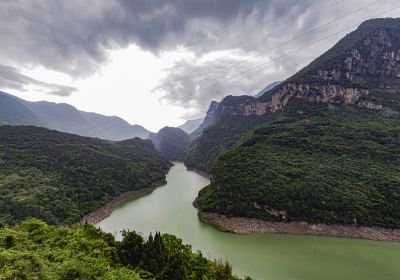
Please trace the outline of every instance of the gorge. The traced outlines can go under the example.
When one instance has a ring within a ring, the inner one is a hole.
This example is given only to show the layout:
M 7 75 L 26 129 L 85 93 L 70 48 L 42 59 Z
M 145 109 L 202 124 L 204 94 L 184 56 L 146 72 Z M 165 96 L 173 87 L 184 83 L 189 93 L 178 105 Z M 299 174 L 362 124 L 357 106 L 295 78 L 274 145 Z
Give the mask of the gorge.
M 197 216 L 197 211 L 192 204 L 199 190 L 208 184 L 208 179 L 186 169 L 182 163 L 175 163 L 166 177 L 167 184 L 156 189 L 150 194 L 122 205 L 114 210 L 110 216 L 96 225 L 105 231 L 112 233 L 121 239 L 121 229 L 133 229 L 145 235 L 157 231 L 173 233 L 181 237 L 185 243 L 191 243 L 193 250 L 201 250 L 207 257 L 227 259 L 232 263 L 234 272 L 240 275 L 248 275 L 256 279 L 309 279 L 375 279 L 384 275 L 382 279 L 394 279 L 400 272 L 397 261 L 400 257 L 400 243 L 382 242 L 341 238 L 266 234 L 260 235 L 239 235 L 219 231 L 211 226 L 203 223 Z

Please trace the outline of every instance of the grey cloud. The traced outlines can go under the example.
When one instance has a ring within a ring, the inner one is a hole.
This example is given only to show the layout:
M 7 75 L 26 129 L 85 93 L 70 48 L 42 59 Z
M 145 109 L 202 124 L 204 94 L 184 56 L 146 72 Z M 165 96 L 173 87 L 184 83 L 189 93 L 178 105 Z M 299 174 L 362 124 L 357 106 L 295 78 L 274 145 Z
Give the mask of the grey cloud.
M 262 1 L 258 0 L 241 1 L 237 0 L 201 0 L 174 1 L 168 2 L 159 0 L 113 1 L 90 0 L 86 1 L 74 0 L 64 1 L 40 0 L 32 1 L 14 0 L 14 1 L 0 1 L 0 35 L 2 39 L 2 51 L 0 55 L 0 63 L 7 65 L 21 66 L 27 64 L 42 65 L 48 68 L 68 73 L 72 75 L 88 75 L 99 69 L 100 64 L 107 60 L 106 50 L 114 48 L 124 47 L 131 43 L 135 43 L 146 49 L 156 52 L 166 48 L 172 48 L 180 44 L 185 44 L 184 40 L 193 38 L 187 27 L 190 21 L 196 19 L 208 21 L 207 27 L 215 27 L 236 16 L 240 13 L 249 12 L 253 6 Z M 199 30 L 194 33 L 200 36 L 204 36 L 203 26 L 199 26 Z
M 244 62 L 232 60 L 218 61 L 218 59 L 206 65 L 197 65 L 196 61 L 184 63 L 180 62 L 169 70 L 169 75 L 160 84 L 158 88 L 163 90 L 165 103 L 173 102 L 180 106 L 193 109 L 199 108 L 203 114 L 211 100 L 218 100 L 227 95 L 253 94 L 271 82 L 278 80 L 284 80 L 302 68 L 331 47 L 341 38 L 356 28 L 354 25 L 383 12 L 396 5 L 396 1 L 343 1 L 321 1 L 315 2 L 311 5 L 305 1 L 283 1 L 278 2 L 271 1 L 271 6 L 261 13 L 254 13 L 234 23 L 226 33 L 222 35 L 220 49 L 229 49 L 236 47 L 253 58 Z M 351 26 L 351 28 L 332 37 L 328 38 L 298 52 L 292 51 L 317 41 Z M 224 81 L 228 77 L 237 75 L 265 62 L 264 65 L 235 78 Z M 204 52 L 200 54 L 197 61 L 201 60 L 202 55 L 219 48 L 205 46 Z M 231 70 L 221 70 L 221 65 L 229 65 Z M 216 81 L 223 81 L 208 88 L 206 84 L 212 84 Z M 266 61 L 281 57 L 283 57 L 270 64 Z M 201 82 L 196 83 L 198 77 L 202 77 Z M 364 9 L 359 8 L 370 4 L 372 5 Z M 290 2 L 295 4 L 290 7 L 286 4 Z M 182 97 L 182 92 L 186 93 L 187 97 Z M 278 17 L 283 12 L 286 16 Z M 279 10 L 287 7 L 284 11 Z M 193 86 L 194 82 L 197 88 Z
M 393 0 L 383 0 L 375 5 L 281 47 L 268 51 L 271 48 L 291 39 L 301 33 L 340 17 L 359 7 L 376 1 L 354 0 L 330 0 L 324 1 L 302 0 L 176 0 L 171 1 L 157 0 L 84 0 L 39 0 L 31 1 L 17 0 L 9 1 L 0 1 L 0 35 L 2 39 L 2 50 L 0 54 L 0 64 L 18 67 L 39 65 L 75 76 L 87 76 L 98 70 L 107 59 L 107 50 L 125 47 L 133 42 L 142 48 L 157 53 L 183 46 L 197 54 L 195 61 L 181 62 L 171 69 L 167 78 L 160 84 L 168 103 L 176 99 L 176 86 L 189 84 L 197 76 L 201 76 L 211 84 L 216 78 L 222 78 L 233 73 L 228 70 L 225 74 L 220 66 L 230 64 L 237 71 L 245 70 L 245 65 L 251 66 L 268 58 L 278 57 L 288 51 L 329 33 L 375 15 L 377 11 L 393 6 L 399 1 Z M 193 108 L 198 105 L 202 108 L 208 106 L 203 104 L 216 97 L 233 93 L 237 94 L 254 91 L 277 79 L 281 80 L 286 78 L 320 54 L 342 36 L 338 36 L 327 43 L 322 43 L 312 49 L 287 58 L 272 67 L 276 72 L 270 73 L 270 65 L 242 77 L 196 93 L 177 104 Z M 250 55 L 260 55 L 257 59 L 235 66 L 238 61 L 226 59 L 199 66 L 198 62 L 204 55 L 217 50 L 233 50 Z
M 190 61 L 181 61 L 168 70 L 169 75 L 161 81 L 160 85 L 153 90 L 161 96 L 161 102 L 168 104 L 172 104 L 187 108 L 192 108 L 192 112 L 184 117 L 191 118 L 201 116 L 207 109 L 212 100 L 218 100 L 227 95 L 232 95 L 255 94 L 265 86 L 268 81 L 272 82 L 280 78 L 283 74 L 280 69 L 279 63 L 271 63 L 268 68 L 261 71 L 249 72 L 237 77 L 238 73 L 243 73 L 255 66 L 263 60 L 257 60 L 247 61 L 237 58 L 235 59 L 227 57 L 226 58 L 213 60 L 202 63 L 194 63 Z
M 15 68 L 11 67 L 5 66 L 0 65 L 0 88 L 5 89 L 26 90 L 26 87 L 30 86 L 34 86 L 38 90 L 49 94 L 61 96 L 69 96 L 73 92 L 77 90 L 72 87 L 43 82 L 32 78 L 22 74 L 18 72 Z
M 263 19 L 266 15 L 272 19 L 289 16 L 294 11 L 301 12 L 307 9 L 311 1 L 275 0 L 188 0 L 184 1 L 140 0 L 116 0 L 112 1 L 90 0 L 85 1 L 75 0 L 64 1 L 56 0 L 38 0 L 34 1 L 14 0 L 14 1 L 0 1 L 0 35 L 2 39 L 2 51 L 0 55 L 0 63 L 17 67 L 25 65 L 41 65 L 47 68 L 68 73 L 77 76 L 89 75 L 98 69 L 103 62 L 107 60 L 107 50 L 126 46 L 132 42 L 156 53 L 162 50 L 173 49 L 182 44 L 201 53 L 214 49 L 223 49 L 238 41 L 243 45 L 243 37 L 221 43 L 218 38 L 227 31 L 231 32 L 233 27 L 241 24 L 250 14 Z M 226 26 L 218 33 L 211 33 L 222 26 Z

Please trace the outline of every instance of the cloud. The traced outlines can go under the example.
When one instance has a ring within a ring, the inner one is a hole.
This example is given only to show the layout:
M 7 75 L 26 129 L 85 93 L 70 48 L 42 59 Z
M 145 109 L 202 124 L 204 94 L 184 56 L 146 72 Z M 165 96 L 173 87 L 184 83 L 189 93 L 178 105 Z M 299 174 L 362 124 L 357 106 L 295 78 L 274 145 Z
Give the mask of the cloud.
M 64 1 L 44 0 L 29 1 L 27 0 L 0 1 L 0 36 L 2 40 L 2 51 L 0 55 L 0 64 L 18 67 L 38 65 L 75 76 L 87 76 L 100 69 L 102 63 L 108 60 L 107 51 L 111 49 L 123 48 L 132 43 L 155 53 L 183 46 L 194 49 L 201 54 L 216 49 L 222 49 L 243 39 L 228 40 L 222 44 L 219 39 L 221 33 L 212 33 L 213 30 L 223 27 L 219 32 L 232 31 L 231 27 L 241 23 L 250 15 L 261 17 L 267 15 L 276 18 L 278 14 L 285 16 L 293 10 L 300 10 L 300 6 L 307 6 L 311 0 L 301 1 L 301 5 L 289 0 L 278 1 L 250 0 L 187 0 L 183 1 L 139 0 L 117 0 L 111 1 L 89 0 L 85 1 L 75 0 Z
M 372 1 L 368 2 L 355 0 L 353 1 L 320 1 L 311 3 L 307 1 L 269 1 L 270 5 L 261 11 L 256 10 L 244 17 L 240 17 L 219 37 L 211 38 L 201 46 L 191 48 L 198 55 L 193 59 L 179 62 L 168 70 L 168 75 L 160 83 L 155 91 L 159 93 L 166 104 L 174 104 L 192 110 L 197 108 L 198 114 L 204 113 L 212 100 L 220 100 L 227 95 L 255 94 L 259 90 L 271 83 L 278 80 L 285 80 L 327 50 L 348 33 L 355 29 L 356 25 L 367 19 L 386 11 L 395 5 L 396 1 Z M 205 56 L 222 49 L 228 54 L 218 57 L 206 63 L 201 63 Z M 332 34 L 336 34 L 328 38 Z
M 239 95 L 248 94 L 258 88 L 261 89 L 265 82 L 265 71 L 260 72 L 245 74 L 240 77 L 234 77 L 239 73 L 246 71 L 247 69 L 255 66 L 260 61 L 245 61 L 246 56 L 238 56 L 234 58 L 232 57 L 202 61 L 182 61 L 176 64 L 171 68 L 167 70 L 169 74 L 161 81 L 159 86 L 153 90 L 161 96 L 160 100 L 166 104 L 172 104 L 187 108 L 192 108 L 192 112 L 187 117 L 197 117 L 207 110 L 211 100 L 220 100 L 223 96 L 230 95 Z M 269 72 L 279 74 L 279 65 L 273 63 L 269 68 Z
M 359 0 L 334 0 L 324 1 L 302 0 L 188 0 L 182 1 L 144 0 L 112 0 L 108 1 L 94 0 L 38 0 L 32 1 L 15 0 L 11 1 L 0 1 L 0 33 L 2 48 L 0 55 L 0 65 L 13 66 L 13 70 L 26 67 L 32 68 L 39 66 L 68 74 L 73 77 L 84 78 L 100 70 L 108 58 L 109 50 L 124 48 L 130 44 L 134 44 L 145 50 L 158 54 L 183 48 L 194 54 L 194 59 L 180 61 L 166 72 L 166 78 L 160 81 L 157 92 L 163 96 L 167 104 L 179 98 L 174 104 L 185 107 L 192 112 L 205 110 L 211 100 L 230 94 L 234 95 L 254 92 L 271 82 L 287 78 L 331 46 L 345 34 L 340 35 L 311 49 L 287 57 L 282 61 L 270 64 L 237 78 L 210 87 L 206 85 L 228 78 L 266 61 L 280 56 L 297 47 L 306 44 L 320 37 L 371 17 L 376 16 L 378 12 L 394 6 L 396 0 L 369 1 Z M 7 69 L 7 73 L 13 72 L 14 79 L 0 78 L 2 84 L 9 84 L 26 88 L 29 77 L 15 79 L 19 72 Z M 72 89 L 49 84 L 41 87 L 60 95 L 67 95 Z M 340 20 L 294 40 L 298 35 L 339 18 Z M 226 57 L 218 57 L 213 61 L 202 61 L 209 55 L 219 52 L 227 53 Z M 373 4 L 346 17 L 345 15 L 370 3 Z M 191 92 L 190 96 L 184 99 L 180 98 L 181 92 Z M 250 61 L 245 60 L 251 56 L 258 56 Z M 199 78 L 203 79 L 201 83 L 196 82 Z M 285 45 L 280 44 L 290 41 Z
M 20 73 L 16 69 L 12 67 L 4 66 L 0 65 L 0 88 L 7 89 L 12 89 L 17 90 L 24 91 L 32 87 L 37 91 L 43 92 L 48 94 L 60 96 L 68 96 L 73 93 L 76 89 L 72 87 L 67 86 L 48 83 L 43 82 L 32 78 L 27 76 Z

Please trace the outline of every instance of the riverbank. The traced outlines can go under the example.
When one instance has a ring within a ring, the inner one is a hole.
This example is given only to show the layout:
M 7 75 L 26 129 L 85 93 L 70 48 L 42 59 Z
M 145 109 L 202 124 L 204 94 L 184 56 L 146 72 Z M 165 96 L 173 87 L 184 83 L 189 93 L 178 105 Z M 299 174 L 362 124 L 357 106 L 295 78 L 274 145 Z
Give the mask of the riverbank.
M 209 173 L 196 169 L 197 168 L 186 167 L 188 171 L 191 171 L 197 173 L 199 175 L 208 179 L 211 179 L 211 175 Z
M 117 197 L 114 198 L 106 204 L 97 210 L 89 213 L 86 215 L 78 222 L 74 225 L 78 225 L 90 224 L 94 225 L 98 223 L 104 219 L 110 216 L 114 209 L 123 204 L 127 202 L 141 197 L 151 193 L 154 189 L 167 183 L 163 181 L 161 182 L 155 183 L 151 186 L 137 190 L 133 191 L 126 192 L 121 194 Z
M 238 217 L 226 217 L 226 216 L 214 213 L 202 212 L 199 211 L 198 214 L 201 220 L 206 223 L 212 225 L 221 231 L 230 232 L 238 234 L 256 234 L 275 233 L 284 234 L 307 235 L 313 235 L 337 237 L 355 238 L 382 241 L 400 241 L 400 229 L 373 228 L 369 227 L 359 226 L 332 225 L 320 224 L 311 224 L 304 222 L 290 222 L 286 223 L 282 222 L 270 222 L 262 220 Z

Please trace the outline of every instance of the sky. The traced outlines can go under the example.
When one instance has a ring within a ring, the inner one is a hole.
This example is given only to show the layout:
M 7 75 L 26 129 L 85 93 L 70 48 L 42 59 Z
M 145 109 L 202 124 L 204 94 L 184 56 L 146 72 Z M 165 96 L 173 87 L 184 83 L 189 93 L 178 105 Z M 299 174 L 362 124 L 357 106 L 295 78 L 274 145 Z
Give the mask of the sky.
M 212 100 L 219 101 L 226 95 L 253 95 L 272 82 L 285 80 L 330 48 L 339 40 L 365 20 L 378 17 L 400 17 L 400 4 L 398 0 L 171 0 L 65 0 L 1 0 L 0 5 L 0 90 L 31 101 L 43 100 L 60 103 L 69 103 L 80 110 L 120 116 L 132 124 L 139 124 L 154 132 L 165 126 L 179 126 L 187 120 L 202 117 Z

